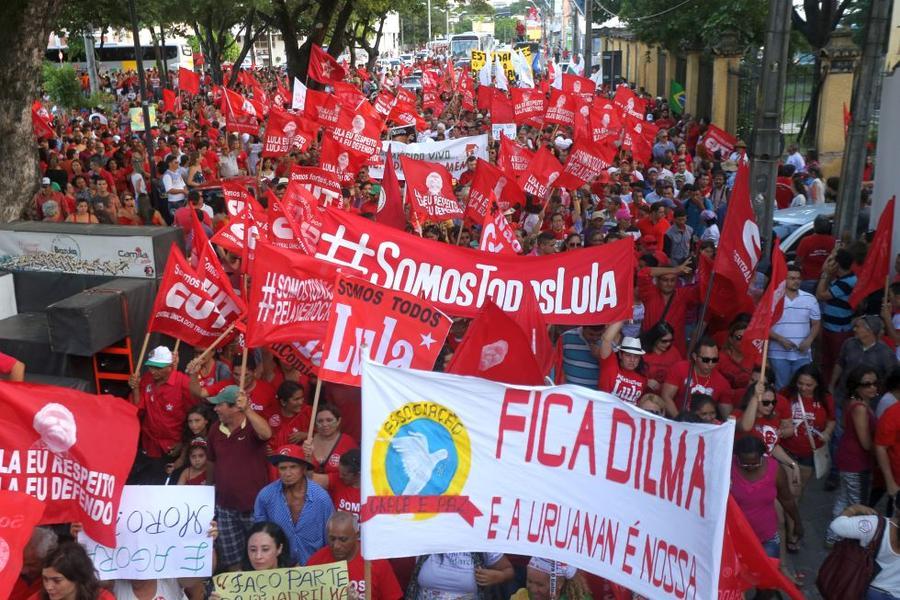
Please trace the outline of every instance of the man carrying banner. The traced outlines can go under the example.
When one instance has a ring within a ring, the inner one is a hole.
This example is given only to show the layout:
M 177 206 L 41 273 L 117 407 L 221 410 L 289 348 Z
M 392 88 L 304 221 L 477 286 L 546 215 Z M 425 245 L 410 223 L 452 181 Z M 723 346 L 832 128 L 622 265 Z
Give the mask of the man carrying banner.
M 181 430 L 187 414 L 196 402 L 191 394 L 189 377 L 177 370 L 175 363 L 176 356 L 166 346 L 158 346 L 151 353 L 145 363 L 147 370 L 141 377 L 137 372 L 130 377 L 129 384 L 132 390 L 131 400 L 138 407 L 141 421 L 141 445 L 128 483 L 150 485 L 163 483 L 167 476 L 165 466 L 181 454 Z
M 327 529 L 327 546 L 318 551 L 310 557 L 307 566 L 331 563 L 337 561 L 347 561 L 351 589 L 357 593 L 359 600 L 400 600 L 404 596 L 390 563 L 385 560 L 374 560 L 370 561 L 372 591 L 366 590 L 365 563 L 359 550 L 359 526 L 358 517 L 348 512 L 339 511 L 334 513 L 328 520 Z
M 279 448 L 268 460 L 278 468 L 279 479 L 261 489 L 255 501 L 253 517 L 254 522 L 272 521 L 282 527 L 289 540 L 292 558 L 297 565 L 306 565 L 311 555 L 326 544 L 326 525 L 334 510 L 330 496 L 321 486 L 306 477 L 313 466 L 306 460 L 300 447 L 291 443 Z
M 208 442 L 209 458 L 214 464 L 214 479 L 216 483 L 216 516 L 220 534 L 218 540 L 220 561 L 225 571 L 240 571 L 240 563 L 244 554 L 247 534 L 253 522 L 253 508 L 257 494 L 268 481 L 268 470 L 266 458 L 266 442 L 271 438 L 272 432 L 266 420 L 251 408 L 247 394 L 239 390 L 238 386 L 231 384 L 207 400 L 214 405 L 218 421 L 213 423 L 210 429 Z

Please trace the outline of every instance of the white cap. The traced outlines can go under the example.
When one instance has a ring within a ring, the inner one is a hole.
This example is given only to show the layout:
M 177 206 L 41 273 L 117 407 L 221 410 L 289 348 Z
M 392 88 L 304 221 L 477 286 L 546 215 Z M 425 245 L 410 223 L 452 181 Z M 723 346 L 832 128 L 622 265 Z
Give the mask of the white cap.
M 41 184 L 44 185 L 50 185 L 51 183 L 51 181 L 49 177 L 43 177 L 41 181 Z
M 646 353 L 642 348 L 641 342 L 639 338 L 629 337 L 624 337 L 618 348 L 619 351 L 637 355 L 643 355 Z
M 558 136 L 554 141 L 555 146 L 561 150 L 565 150 L 569 148 L 572 144 L 572 140 L 561 137 L 563 136 Z
M 173 355 L 170 349 L 164 346 L 159 346 L 154 348 L 145 362 L 145 365 L 150 367 L 163 368 L 172 365 L 173 361 Z

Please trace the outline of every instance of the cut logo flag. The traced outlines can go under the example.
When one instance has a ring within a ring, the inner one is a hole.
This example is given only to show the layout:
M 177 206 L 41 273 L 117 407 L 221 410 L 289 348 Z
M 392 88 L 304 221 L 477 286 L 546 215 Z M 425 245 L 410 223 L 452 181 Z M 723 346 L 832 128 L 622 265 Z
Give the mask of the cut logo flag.
M 337 60 L 316 44 L 312 44 L 309 57 L 308 68 L 308 73 L 309 77 L 321 83 L 326 84 L 342 81 L 346 75 L 344 68 L 339 64 Z
M 482 229 L 479 244 L 479 249 L 486 252 L 516 255 L 522 253 L 522 247 L 512 228 L 509 224 L 502 211 L 497 208 L 493 193 L 489 196 L 491 208 L 487 210 L 482 218 Z
M 24 560 L 24 552 L 35 526 L 40 522 L 44 509 L 44 504 L 34 497 L 26 493 L 0 490 L 0 598 L 10 598 L 22 568 Z
M 35 497 L 45 505 L 40 524 L 83 522 L 85 532 L 105 545 L 115 546 L 115 529 L 120 497 L 133 461 L 139 430 L 137 408 L 129 402 L 113 396 L 88 394 L 75 390 L 46 385 L 0 382 L 0 444 L 4 474 L 0 481 L 0 488 L 12 492 L 20 491 Z
M 332 265 L 298 253 L 274 247 L 267 242 L 259 241 L 256 250 L 256 257 L 251 270 L 251 284 L 249 292 L 246 343 L 251 348 L 282 342 L 288 343 L 301 339 L 321 339 L 325 332 L 333 291 L 336 270 Z
M 741 347 L 747 366 L 751 367 L 762 362 L 762 354 L 765 342 L 768 338 L 772 324 L 777 322 L 781 317 L 784 305 L 785 285 L 787 270 L 785 258 L 776 238 L 771 255 L 771 274 L 767 288 L 756 307 L 744 334 Z
M 703 137 L 701 144 L 711 155 L 719 150 L 724 161 L 734 150 L 737 139 L 726 131 L 718 127 L 713 124 L 709 124 L 706 132 Z
M 452 178 L 447 169 L 440 165 L 410 158 L 401 155 L 400 160 L 406 180 L 406 197 L 411 209 L 415 211 L 419 217 L 420 221 L 430 220 L 441 221 L 462 217 L 462 211 L 453 191 Z
M 728 218 L 725 222 L 713 269 L 716 276 L 722 277 L 729 282 L 735 293 L 742 296 L 746 294 L 756 267 L 761 255 L 761 245 L 759 229 L 756 223 L 754 210 L 751 204 L 749 186 L 749 166 L 742 162 L 739 166 L 729 204 Z M 717 281 L 713 280 L 716 286 L 721 284 Z
M 534 556 L 559 561 L 618 583 L 648 598 L 676 597 L 709 600 L 717 597 L 735 422 L 713 425 L 674 422 L 627 405 L 611 395 L 572 385 L 549 387 L 513 387 L 478 378 L 387 367 L 367 361 L 363 364 L 361 500 L 362 554 L 365 560 L 455 552 L 492 552 Z M 616 500 L 598 503 L 598 497 Z
M 886 279 L 890 273 L 892 240 L 895 205 L 895 197 L 892 197 L 885 206 L 881 214 L 865 260 L 858 274 L 858 281 L 849 298 L 849 304 L 854 308 L 870 294 L 884 287 Z
M 451 320 L 447 315 L 413 295 L 376 286 L 360 278 L 337 275 L 322 361 L 318 376 L 323 380 L 355 386 L 361 386 L 361 364 L 364 356 L 379 363 L 395 367 L 428 370 L 432 369 L 449 331 Z

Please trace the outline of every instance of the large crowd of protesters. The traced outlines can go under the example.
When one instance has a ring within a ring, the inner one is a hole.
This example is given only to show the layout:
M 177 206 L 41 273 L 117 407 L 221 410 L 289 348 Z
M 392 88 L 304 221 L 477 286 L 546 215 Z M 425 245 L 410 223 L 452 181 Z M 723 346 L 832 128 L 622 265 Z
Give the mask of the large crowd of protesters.
M 842 537 L 871 541 L 875 514 L 891 515 L 900 487 L 900 279 L 853 310 L 848 301 L 867 251 L 866 218 L 859 231 L 837 237 L 824 213 L 789 258 L 783 315 L 771 330 L 766 371 L 744 360 L 740 344 L 751 315 L 740 313 L 708 326 L 698 318 L 703 301 L 698 264 L 716 254 L 738 165 L 748 157 L 743 141 L 729 155 L 711 154 L 699 143 L 709 124 L 702 118 L 671 112 L 668 102 L 636 90 L 648 103 L 647 118 L 660 128 L 647 163 L 622 150 L 609 170 L 579 189 L 554 189 L 545 205 L 532 198 L 507 216 L 527 256 L 571 252 L 631 236 L 639 253 L 634 311 L 631 319 L 606 325 L 550 329 L 559 354 L 555 380 L 611 393 L 654 414 L 677 420 L 715 424 L 734 418 L 737 431 L 731 491 L 768 555 L 782 560 L 782 570 L 800 586 L 808 575 L 793 568 L 791 557 L 807 545 L 833 544 Z M 355 594 L 386 600 L 451 600 L 491 597 L 549 599 L 550 578 L 560 577 L 554 597 L 573 600 L 603 593 L 595 577 L 568 569 L 559 574 L 548 560 L 487 553 L 456 553 L 373 563 L 372 590 L 364 590 L 358 539 L 360 494 L 359 405 L 352 393 L 326 385 L 309 440 L 313 382 L 265 349 L 252 350 L 244 366 L 234 343 L 217 349 L 202 360 L 183 360 L 171 346 L 156 346 L 131 382 L 133 402 L 140 408 L 142 437 L 129 484 L 215 485 L 217 519 L 212 525 L 218 570 L 250 570 L 347 560 Z M 265 190 L 284 191 L 292 165 L 317 166 L 320 146 L 264 159 L 259 136 L 226 132 L 225 118 L 213 100 L 208 75 L 197 97 L 181 96 L 179 111 L 162 112 L 152 132 L 155 153 L 149 157 L 143 136 L 130 130 L 129 109 L 140 105 L 135 73 L 108 73 L 100 81 L 117 98 L 114 108 L 57 115 L 57 138 L 40 140 L 41 189 L 27 208 L 28 218 L 52 222 L 179 226 L 189 238 L 193 210 L 211 235 L 229 220 L 220 196 L 204 193 L 225 178 L 249 177 L 262 203 Z M 103 582 L 102 591 L 86 553 L 63 532 L 41 528 L 32 538 L 14 599 L 33 597 L 60 599 L 209 597 L 208 582 L 185 580 Z M 837 180 L 824 181 L 815 154 L 790 146 L 779 169 L 779 207 L 834 203 Z M 398 141 L 437 141 L 491 132 L 490 113 L 462 110 L 457 95 L 446 92 L 443 114 L 422 110 L 427 127 L 416 134 L 395 131 Z M 833 522 L 824 540 L 804 535 L 804 493 L 815 476 L 814 454 L 828 446 L 833 460 L 824 486 L 833 499 Z M 895 524 L 876 556 L 881 570 L 870 587 L 869 598 L 900 598 L 900 545 Z M 544 145 L 564 164 L 574 139 L 570 128 L 518 126 L 516 143 L 533 151 Z M 364 167 L 342 192 L 341 208 L 373 219 L 381 184 Z M 478 247 L 478 226 L 463 222 L 425 223 L 421 235 L 444 243 Z M 400 74 L 358 72 L 348 77 L 367 97 L 400 84 Z M 464 203 L 477 164 L 473 157 L 456 183 L 457 198 Z M 459 344 L 468 322 L 456 320 L 442 355 L 445 360 Z M 176 78 L 150 70 L 147 80 L 155 97 Z M 279 71 L 258 68 L 254 76 L 273 91 Z M 0 368 L 20 379 L 25 366 L 6 358 Z M 224 267 L 234 273 L 240 258 L 219 248 Z M 500 141 L 490 139 L 489 161 L 496 164 Z M 762 268 L 752 291 L 761 294 L 766 282 Z M 596 93 L 610 98 L 614 90 L 601 84 Z

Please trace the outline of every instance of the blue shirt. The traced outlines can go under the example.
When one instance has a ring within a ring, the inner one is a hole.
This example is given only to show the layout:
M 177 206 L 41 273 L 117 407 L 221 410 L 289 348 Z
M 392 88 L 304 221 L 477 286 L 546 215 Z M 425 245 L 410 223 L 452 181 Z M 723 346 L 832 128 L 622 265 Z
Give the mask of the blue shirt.
M 579 385 L 597 390 L 599 377 L 599 363 L 592 353 L 590 346 L 583 337 L 581 327 L 564 331 L 561 337 L 563 370 L 566 382 Z
M 849 298 L 857 282 L 857 276 L 851 273 L 843 277 L 839 277 L 832 281 L 828 288 L 832 298 L 824 303 L 822 314 L 822 327 L 826 330 L 832 332 L 847 332 L 852 331 L 852 325 L 854 310 L 849 303 Z
M 701 210 L 695 203 L 687 200 L 684 204 L 687 217 L 687 224 L 694 232 L 697 237 L 701 237 L 706 228 L 706 221 L 701 219 L 701 214 L 703 210 L 713 210 L 713 204 L 709 198 L 703 198 L 704 207 Z
M 326 523 L 334 511 L 332 500 L 326 491 L 312 480 L 308 478 L 304 505 L 297 521 L 293 522 L 291 512 L 284 495 L 282 482 L 278 479 L 262 488 L 255 500 L 253 522 L 271 521 L 279 525 L 288 537 L 292 559 L 297 565 L 304 566 L 311 555 L 326 545 Z

